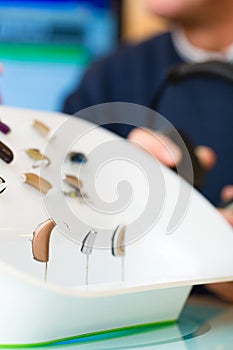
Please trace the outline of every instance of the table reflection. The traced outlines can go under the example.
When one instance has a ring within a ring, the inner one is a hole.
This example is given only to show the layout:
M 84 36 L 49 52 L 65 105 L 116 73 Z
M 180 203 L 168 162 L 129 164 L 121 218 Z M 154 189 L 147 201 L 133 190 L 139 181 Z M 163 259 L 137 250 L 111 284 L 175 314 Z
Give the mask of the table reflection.
M 233 346 L 233 306 L 222 302 L 212 297 L 196 297 L 192 296 L 188 301 L 181 314 L 178 322 L 171 322 L 166 324 L 137 327 L 129 329 L 116 331 L 87 337 L 61 341 L 49 346 L 55 349 L 66 350 L 113 350 L 142 349 L 151 350 L 151 349 L 162 350 L 232 350 Z M 37 347 L 37 349 L 45 349 L 46 345 L 42 347 Z

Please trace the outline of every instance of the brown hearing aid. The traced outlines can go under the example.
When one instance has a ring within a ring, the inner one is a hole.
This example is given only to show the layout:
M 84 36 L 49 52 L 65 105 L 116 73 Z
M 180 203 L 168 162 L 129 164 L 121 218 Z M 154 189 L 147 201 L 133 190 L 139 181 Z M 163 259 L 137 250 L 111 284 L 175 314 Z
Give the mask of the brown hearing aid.
M 44 194 L 47 194 L 48 192 L 52 187 L 52 186 L 48 181 L 41 177 L 33 173 L 24 173 L 21 177 L 22 182 L 27 184 L 33 187 Z
M 82 182 L 76 177 L 72 175 L 65 175 L 64 179 L 63 180 L 64 182 L 68 184 L 72 187 L 78 190 L 80 190 L 82 187 Z
M 49 260 L 49 242 L 52 231 L 56 225 L 56 223 L 52 220 L 54 219 L 48 219 L 40 224 L 35 230 L 33 233 L 32 247 L 32 251 L 34 259 L 38 261 L 47 263 Z
M 45 264 L 44 280 L 46 281 L 47 279 L 48 268 L 49 254 L 49 246 L 50 238 L 52 231 L 56 225 L 56 223 L 52 220 L 54 219 L 48 219 L 40 224 L 35 230 L 33 233 L 32 246 L 32 253 L 35 260 L 40 262 L 44 262 Z
M 11 131 L 10 127 L 6 124 L 4 123 L 0 120 L 0 131 L 5 134 L 7 134 Z
M 88 233 L 84 238 L 82 242 L 81 251 L 82 253 L 86 255 L 90 255 L 92 253 L 93 247 L 97 233 L 96 231 L 92 230 L 88 232 Z

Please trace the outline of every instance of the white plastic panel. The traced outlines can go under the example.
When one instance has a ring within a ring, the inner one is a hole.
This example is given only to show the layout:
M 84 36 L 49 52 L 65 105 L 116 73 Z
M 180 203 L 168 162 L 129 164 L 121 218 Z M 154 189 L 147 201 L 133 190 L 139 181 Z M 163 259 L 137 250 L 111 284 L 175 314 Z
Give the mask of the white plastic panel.
M 11 147 L 16 157 L 10 165 L 1 161 L 0 174 L 7 182 L 7 190 L 0 196 L 0 211 L 1 215 L 0 232 L 0 258 L 4 263 L 0 264 L 0 276 L 1 282 L 0 295 L 1 307 L 0 326 L 0 344 L 35 343 L 92 332 L 144 323 L 158 322 L 177 319 L 190 290 L 192 284 L 233 279 L 233 257 L 232 253 L 233 239 L 232 229 L 205 199 L 171 171 L 160 164 L 144 152 L 129 143 L 102 129 L 95 128 L 84 135 L 83 132 L 93 126 L 78 118 L 71 118 L 59 130 L 59 126 L 69 117 L 59 114 L 0 107 L 1 119 L 10 126 L 13 131 L 7 135 L 1 134 L 1 140 Z M 26 172 L 39 171 L 32 169 L 33 161 L 27 157 L 24 151 L 27 148 L 38 148 L 51 158 L 51 165 L 41 171 L 41 175 L 52 183 L 53 188 L 45 197 L 29 186 L 20 182 L 20 175 Z M 37 225 L 51 216 L 58 224 L 51 235 L 50 256 L 47 283 L 43 282 L 45 265 L 33 260 L 31 249 L 32 234 Z M 88 161 L 80 173 L 89 202 L 66 198 L 61 194 L 65 187 L 61 180 L 64 173 L 78 174 L 80 167 L 63 160 L 69 150 L 78 150 L 88 154 Z M 120 180 L 130 183 L 133 195 L 123 211 L 108 215 L 103 211 L 96 210 L 99 196 L 106 207 L 113 207 L 118 198 L 117 185 Z M 111 255 L 110 244 L 113 230 L 119 223 L 127 225 L 126 242 L 126 254 L 124 261 Z M 97 245 L 89 259 L 89 287 L 85 286 L 86 257 L 80 253 L 80 242 L 91 227 L 98 231 Z M 192 195 L 181 220 L 172 232 L 167 232 L 179 198 L 180 190 Z M 101 156 L 95 152 L 111 142 L 118 146 L 113 149 L 114 162 L 108 167 L 101 167 Z M 32 125 L 35 118 L 50 126 L 55 135 L 47 146 L 46 139 L 37 134 Z M 152 178 L 154 182 L 152 204 L 148 208 L 148 223 L 152 223 L 145 234 L 145 210 L 151 195 L 147 180 Z M 62 234 L 60 224 L 65 223 L 69 226 L 69 231 Z M 69 137 L 71 143 L 75 135 L 79 139 L 75 144 L 69 144 Z M 97 192 L 92 194 L 93 180 Z M 24 332 L 25 323 L 30 325 Z M 122 280 L 122 269 L 124 269 L 124 280 Z

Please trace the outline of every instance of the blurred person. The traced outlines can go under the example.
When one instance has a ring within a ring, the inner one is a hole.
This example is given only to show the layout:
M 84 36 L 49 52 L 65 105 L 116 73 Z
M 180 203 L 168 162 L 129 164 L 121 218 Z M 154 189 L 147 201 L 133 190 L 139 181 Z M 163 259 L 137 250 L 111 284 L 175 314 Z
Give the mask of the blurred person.
M 197 154 L 202 163 L 207 164 L 209 171 L 201 191 L 216 207 L 221 200 L 227 201 L 233 197 L 233 163 L 231 158 L 233 149 L 233 85 L 232 81 L 208 74 L 200 74 L 175 82 L 167 83 L 167 73 L 170 68 L 178 67 L 182 64 L 196 64 L 209 61 L 228 62 L 232 71 L 233 51 L 233 0 L 143 0 L 149 11 L 170 21 L 171 25 L 171 31 L 158 35 L 138 44 L 122 46 L 117 52 L 106 58 L 93 64 L 86 72 L 81 82 L 65 101 L 63 111 L 69 114 L 73 114 L 92 105 L 109 102 L 128 102 L 142 105 L 148 107 L 152 107 L 166 118 L 179 130 L 188 136 L 196 148 Z M 156 143 L 146 131 L 132 126 L 120 124 L 109 126 L 113 131 L 140 145 L 152 153 L 164 163 L 171 166 L 171 164 Z M 205 286 L 225 300 L 233 302 L 233 283 L 223 283 Z M 233 225 L 233 213 L 221 208 L 222 215 Z M 176 147 L 170 141 L 168 147 Z M 202 144 L 208 147 L 203 149 Z

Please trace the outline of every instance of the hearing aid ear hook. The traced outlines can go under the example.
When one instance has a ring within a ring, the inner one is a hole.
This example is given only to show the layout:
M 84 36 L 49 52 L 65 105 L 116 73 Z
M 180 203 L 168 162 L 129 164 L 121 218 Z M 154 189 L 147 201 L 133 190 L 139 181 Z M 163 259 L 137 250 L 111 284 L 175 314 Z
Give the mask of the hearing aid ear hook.
M 50 159 L 46 156 L 42 154 L 39 150 L 40 149 L 30 148 L 25 150 L 26 154 L 31 158 L 37 162 L 33 164 L 33 168 L 36 168 L 42 166 L 40 165 L 49 166 L 50 162 Z
M 121 263 L 121 273 L 122 281 L 124 281 L 124 266 L 125 248 L 125 238 L 126 226 L 122 225 L 118 225 L 114 231 L 112 238 L 112 255 L 116 257 L 120 257 L 122 258 Z
M 48 267 L 49 255 L 49 244 L 50 238 L 52 231 L 56 225 L 56 223 L 50 218 L 43 222 L 37 227 L 33 233 L 32 246 L 32 252 L 34 259 L 40 262 L 44 262 L 45 264 L 45 270 L 44 279 L 46 282 L 47 278 Z
M 84 238 L 82 242 L 81 251 L 82 253 L 86 255 L 86 275 L 85 280 L 86 286 L 88 285 L 89 269 L 89 255 L 93 254 L 92 253 L 93 248 L 97 233 L 96 231 L 92 230 L 88 232 L 88 233 Z
M 0 194 L 4 192 L 7 186 L 6 187 L 6 182 L 1 176 L 0 179 Z
M 35 174 L 31 173 L 24 173 L 21 177 L 22 182 L 28 184 L 44 194 L 47 194 L 48 192 L 52 187 L 52 186 L 48 181 L 41 177 Z

